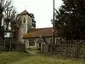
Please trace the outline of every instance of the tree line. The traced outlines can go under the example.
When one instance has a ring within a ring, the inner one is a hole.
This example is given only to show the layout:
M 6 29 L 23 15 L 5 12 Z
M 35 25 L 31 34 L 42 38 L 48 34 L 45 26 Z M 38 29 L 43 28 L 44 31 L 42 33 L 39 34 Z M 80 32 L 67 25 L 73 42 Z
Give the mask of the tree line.
M 69 40 L 69 39 L 74 40 L 81 39 L 85 39 L 85 0 L 62 0 L 63 2 L 63 3 L 59 9 L 60 10 L 56 10 L 56 15 L 55 26 L 59 33 L 59 37 L 60 36 Z

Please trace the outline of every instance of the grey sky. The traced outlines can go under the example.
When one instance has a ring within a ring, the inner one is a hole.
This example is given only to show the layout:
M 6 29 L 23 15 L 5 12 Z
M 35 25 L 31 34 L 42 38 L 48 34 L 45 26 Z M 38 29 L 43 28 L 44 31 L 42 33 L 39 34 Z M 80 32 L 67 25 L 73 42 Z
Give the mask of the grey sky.
M 52 27 L 51 20 L 51 19 L 53 16 L 53 2 L 52 4 L 53 0 L 13 0 L 13 4 L 18 12 L 19 13 L 26 9 L 29 13 L 33 13 L 35 16 L 36 24 L 37 26 L 36 25 L 37 28 L 46 27 Z M 60 0 L 55 0 L 55 5 L 56 3 L 55 8 L 57 8 L 57 10 L 62 3 L 62 1 Z

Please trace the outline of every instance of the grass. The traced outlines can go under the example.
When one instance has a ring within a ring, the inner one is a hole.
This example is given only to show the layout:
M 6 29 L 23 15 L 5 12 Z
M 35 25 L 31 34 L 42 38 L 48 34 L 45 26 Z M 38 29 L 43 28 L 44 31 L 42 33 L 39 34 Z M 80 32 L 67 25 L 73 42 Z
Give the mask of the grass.
M 4 53 L 0 53 L 0 64 L 85 64 L 85 61 L 77 60 L 67 59 L 54 57 L 52 56 L 48 57 L 50 56 L 39 55 L 37 56 L 29 56 L 28 53 L 16 52 L 2 52 Z
M 23 58 L 28 56 L 28 54 L 20 52 L 3 52 L 1 53 L 0 54 L 0 64 L 10 64 L 12 62 L 16 62 L 22 60 Z

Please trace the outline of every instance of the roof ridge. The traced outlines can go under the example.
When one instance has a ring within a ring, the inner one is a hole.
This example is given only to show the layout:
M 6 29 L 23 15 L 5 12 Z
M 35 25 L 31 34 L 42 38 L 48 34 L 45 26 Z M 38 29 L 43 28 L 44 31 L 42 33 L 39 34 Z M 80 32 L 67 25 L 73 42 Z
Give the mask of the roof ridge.
M 20 15 L 24 14 L 28 14 L 28 12 L 29 11 L 26 10 L 22 11 L 20 14 L 19 12 Z

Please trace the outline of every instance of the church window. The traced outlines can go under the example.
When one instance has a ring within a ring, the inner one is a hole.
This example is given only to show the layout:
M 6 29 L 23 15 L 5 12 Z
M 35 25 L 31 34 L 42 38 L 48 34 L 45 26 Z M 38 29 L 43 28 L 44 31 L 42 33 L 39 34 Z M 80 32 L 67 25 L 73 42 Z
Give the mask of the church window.
M 33 39 L 30 39 L 29 42 L 29 46 L 35 46 L 35 43 Z
M 26 23 L 25 17 L 23 23 Z

